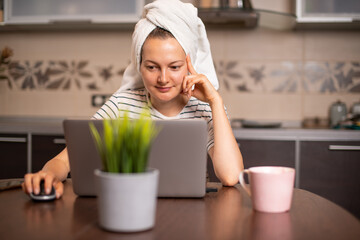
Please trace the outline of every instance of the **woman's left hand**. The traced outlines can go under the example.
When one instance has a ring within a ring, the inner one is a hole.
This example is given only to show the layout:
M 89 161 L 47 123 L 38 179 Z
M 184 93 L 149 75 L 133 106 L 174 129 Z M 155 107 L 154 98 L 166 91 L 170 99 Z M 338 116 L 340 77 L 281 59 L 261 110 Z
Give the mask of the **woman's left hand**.
M 209 103 L 210 105 L 220 97 L 220 96 L 216 90 L 206 76 L 202 74 L 198 74 L 195 70 L 191 62 L 190 56 L 188 55 L 187 54 L 186 59 L 187 67 L 190 74 L 190 75 L 185 76 L 183 83 L 183 93 L 185 94 L 189 97 L 193 96 L 201 101 Z

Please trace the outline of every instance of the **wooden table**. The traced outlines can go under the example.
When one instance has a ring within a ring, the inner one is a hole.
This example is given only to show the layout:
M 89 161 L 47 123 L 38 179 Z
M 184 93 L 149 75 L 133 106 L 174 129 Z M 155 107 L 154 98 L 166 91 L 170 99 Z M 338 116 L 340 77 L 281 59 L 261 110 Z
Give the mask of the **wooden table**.
M 65 192 L 63 197 L 58 201 L 37 203 L 30 200 L 28 196 L 23 193 L 20 188 L 7 190 L 0 192 L 0 239 L 86 239 L 134 239 L 138 240 L 157 239 L 219 239 L 223 240 L 230 239 L 279 239 L 283 240 L 292 239 L 324 239 L 328 240 L 335 239 L 360 239 L 360 223 L 358 219 L 340 207 L 325 199 L 309 192 L 295 188 L 291 211 L 286 213 L 272 214 L 261 213 L 253 211 L 250 198 L 240 186 L 232 187 L 223 187 L 215 183 L 209 183 L 209 187 L 215 187 L 219 191 L 207 193 L 205 199 L 158 199 L 156 224 L 153 229 L 145 232 L 125 234 L 104 231 L 98 226 L 96 198 L 80 198 L 73 193 L 71 180 L 66 180 L 65 185 Z

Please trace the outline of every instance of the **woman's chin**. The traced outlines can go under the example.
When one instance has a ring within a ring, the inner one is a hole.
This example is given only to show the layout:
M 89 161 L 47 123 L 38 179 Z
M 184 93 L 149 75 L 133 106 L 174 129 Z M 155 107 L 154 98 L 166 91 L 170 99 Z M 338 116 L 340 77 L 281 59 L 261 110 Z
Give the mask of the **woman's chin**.
M 171 91 L 164 93 L 157 92 L 154 94 L 149 93 L 152 97 L 152 101 L 153 100 L 164 103 L 175 101 L 182 101 L 182 95 L 179 93 L 175 93 Z
M 166 94 L 156 94 L 158 95 L 154 96 L 154 99 L 157 99 L 155 100 L 163 103 L 169 102 L 175 99 L 176 98 L 175 96 L 171 96 L 170 94 L 170 96 Z

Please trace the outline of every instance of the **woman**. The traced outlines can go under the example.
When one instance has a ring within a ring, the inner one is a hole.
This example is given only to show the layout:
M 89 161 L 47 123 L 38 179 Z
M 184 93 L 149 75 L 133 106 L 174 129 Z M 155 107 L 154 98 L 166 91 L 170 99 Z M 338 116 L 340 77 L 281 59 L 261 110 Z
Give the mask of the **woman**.
M 218 84 L 211 56 L 210 47 L 207 39 L 204 25 L 197 16 L 196 8 L 189 4 L 185 4 L 177 0 L 159 0 L 145 6 L 143 17 L 137 24 L 133 35 L 132 52 L 132 59 L 124 74 L 122 85 L 118 91 L 97 111 L 93 118 L 98 119 L 117 117 L 119 110 L 129 110 L 131 118 L 137 118 L 143 107 L 149 107 L 152 118 L 159 119 L 182 119 L 203 118 L 208 122 L 208 140 L 207 149 L 213 163 L 215 173 L 224 186 L 234 186 L 238 181 L 238 176 L 243 167 L 242 157 L 231 129 L 224 107 L 222 99 L 216 89 Z M 67 151 L 65 148 L 60 154 L 46 163 L 42 170 L 34 174 L 26 174 L 23 188 L 26 193 L 34 192 L 36 195 L 39 191 L 39 184 L 41 179 L 45 179 L 45 191 L 50 193 L 51 185 L 55 187 L 56 197 L 60 198 L 63 193 L 63 186 L 62 181 L 66 179 L 67 175 L 70 170 Z M 198 74 L 192 63 L 193 58 L 197 67 L 201 70 L 202 74 Z

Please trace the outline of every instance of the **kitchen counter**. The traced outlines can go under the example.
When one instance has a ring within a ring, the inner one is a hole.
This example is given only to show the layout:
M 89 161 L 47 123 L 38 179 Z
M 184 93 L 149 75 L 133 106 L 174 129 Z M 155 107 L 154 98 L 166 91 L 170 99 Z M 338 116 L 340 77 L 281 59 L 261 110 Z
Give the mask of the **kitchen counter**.
M 234 128 L 233 131 L 236 139 L 276 140 L 312 140 L 317 141 L 328 140 L 360 140 L 360 130 L 333 129 L 308 129 L 296 128 L 298 129 L 290 128 L 274 128 L 270 129 L 240 128 Z
M 273 128 L 269 129 L 251 128 L 233 128 L 235 138 L 240 139 L 276 140 L 350 140 L 360 140 L 360 130 L 329 129 L 313 129 L 291 128 Z M 29 133 L 34 134 L 63 134 L 63 128 L 62 123 L 65 118 L 32 118 L 10 117 L 0 117 L 0 133 L 27 134 Z M 87 119 L 84 117 L 77 117 L 83 119 Z
M 6 133 L 17 134 L 27 134 L 29 133 L 34 134 L 63 134 L 63 128 L 62 123 L 65 118 L 31 118 L 9 117 L 0 117 L 0 134 Z

